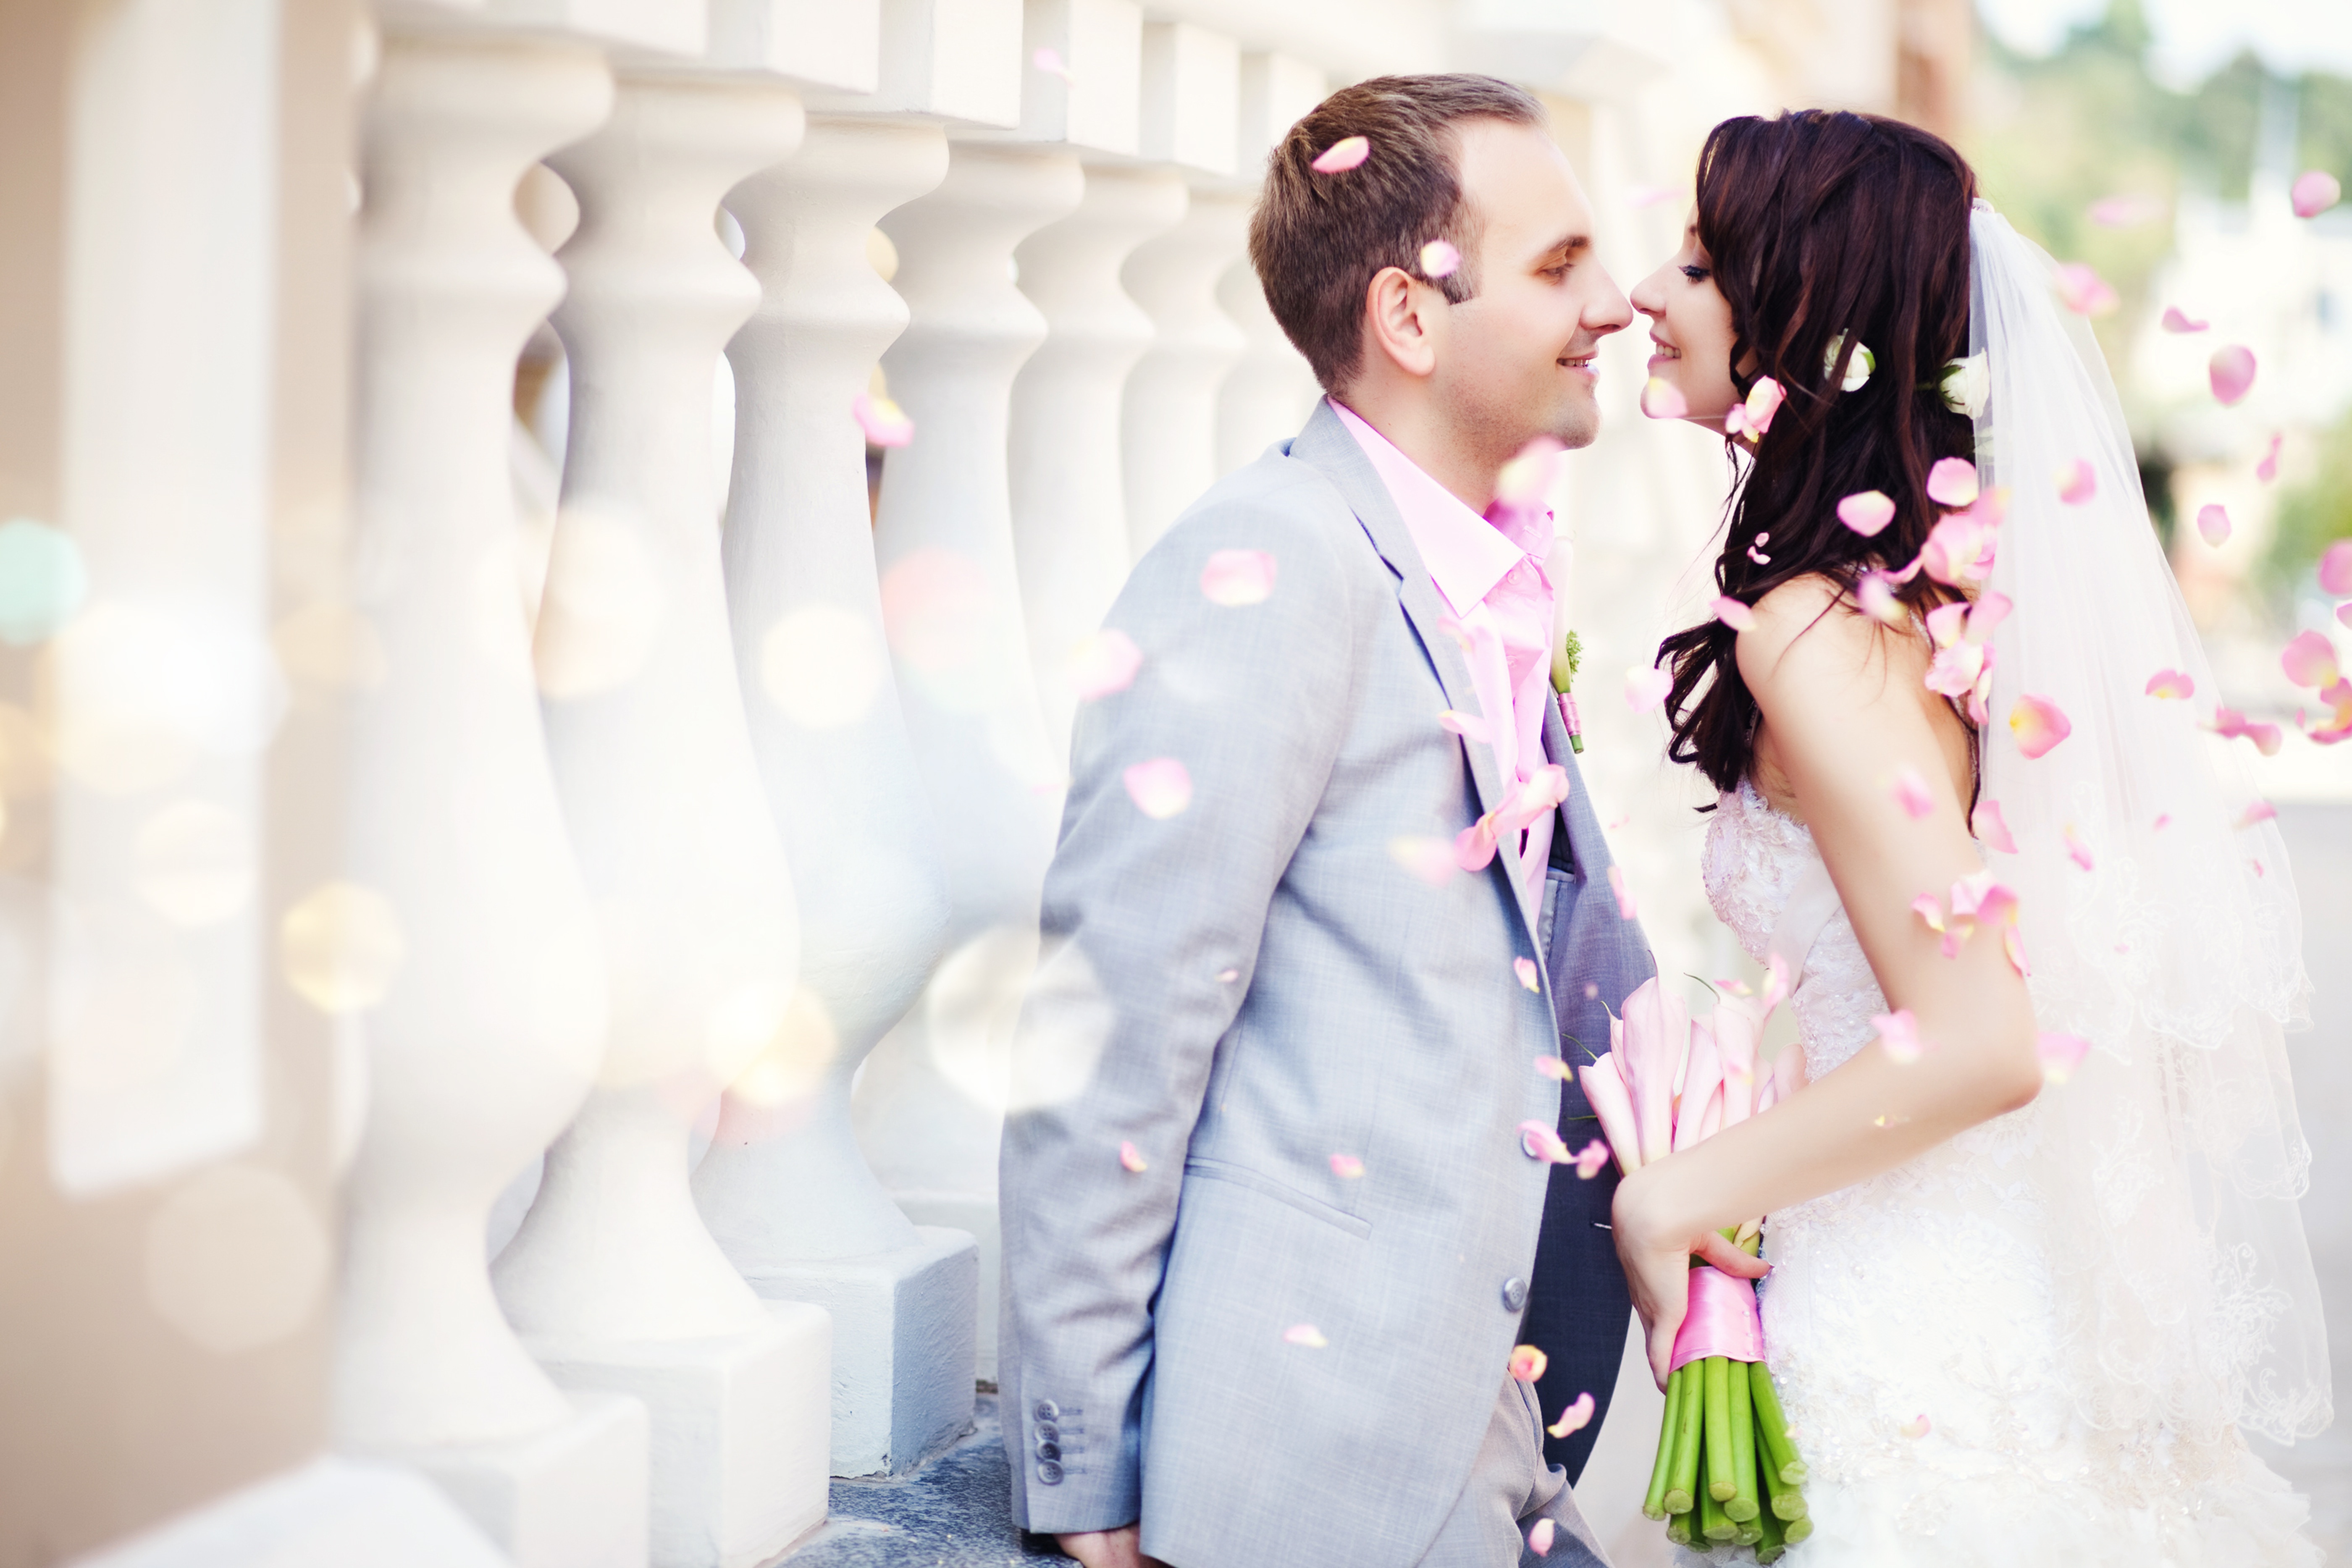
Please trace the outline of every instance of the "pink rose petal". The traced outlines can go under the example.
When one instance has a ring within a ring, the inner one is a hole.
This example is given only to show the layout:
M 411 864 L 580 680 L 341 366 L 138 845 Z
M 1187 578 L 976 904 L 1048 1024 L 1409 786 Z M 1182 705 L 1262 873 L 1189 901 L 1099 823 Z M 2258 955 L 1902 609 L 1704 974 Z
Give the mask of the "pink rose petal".
M 2200 533 L 2210 546 L 2219 549 L 2232 534 L 2232 524 L 2225 507 L 2219 504 L 2210 504 L 2201 507 L 2197 514 L 2196 524 Z
M 2070 859 L 2083 870 L 2088 872 L 2095 869 L 2095 858 L 2090 849 L 2072 824 L 2068 824 L 2063 830 L 2062 838 Z
M 2124 228 L 2138 226 L 2153 221 L 2165 214 L 2166 204 L 2162 199 L 2142 194 L 2118 194 L 2107 196 L 2093 203 L 2086 211 L 2091 223 L 2103 227 Z
M 1454 274 L 1459 268 L 1462 257 L 1456 246 L 1443 239 L 1436 239 L 1426 243 L 1419 252 L 1419 266 L 1423 277 L 1432 280 L 1441 279 Z
M 1540 987 L 1538 967 L 1532 959 L 1523 956 L 1513 959 L 1513 970 L 1523 988 L 1531 992 L 1539 992 Z
M 1718 596 L 1713 602 L 1711 609 L 1714 617 L 1737 632 L 1742 632 L 1754 628 L 1755 619 L 1752 609 L 1743 601 L 1727 596 Z
M 1546 1055 L 1536 1057 L 1534 1063 L 1536 1070 L 1540 1075 L 1556 1082 L 1565 1082 L 1573 1071 L 1562 1057 Z
M 1285 1343 L 1296 1346 L 1315 1349 L 1328 1348 L 1328 1341 L 1313 1323 L 1302 1322 L 1286 1329 L 1282 1336 Z
M 1148 1169 L 1147 1162 L 1132 1141 L 1123 1141 L 1119 1147 L 1119 1162 L 1123 1168 L 1132 1174 L 1141 1174 Z
M 2161 699 L 2184 700 L 2193 695 L 2195 689 L 2193 679 L 2184 672 L 2162 668 L 2150 677 L 2145 688 L 2146 694 Z
M 2119 300 L 2116 291 L 2087 263 L 2069 263 L 2057 266 L 2053 284 L 2067 309 L 2086 316 L 2103 315 L 2115 309 Z
M 1937 461 L 1930 469 L 1927 487 L 1930 499 L 1949 507 L 1965 507 L 1974 504 L 1979 494 L 1979 477 L 1974 465 L 1965 458 L 1947 457 Z
M 1128 766 L 1121 773 L 1125 788 L 1139 810 L 1157 821 L 1174 817 L 1187 809 L 1192 797 L 1192 782 L 1183 762 L 1174 758 L 1158 758 Z
M 2054 1086 L 2066 1083 L 2089 1051 L 2090 1042 L 2081 1036 L 2057 1031 L 2045 1031 L 2037 1036 L 2037 1052 L 2046 1082 Z
M 1908 1065 L 1918 1061 L 1927 1048 L 1918 1036 L 1916 1016 L 1905 1008 L 1889 1014 L 1874 1016 L 1871 1022 L 1882 1047 L 1890 1060 L 1899 1065 Z
M 2336 606 L 2335 613 L 2336 620 L 2348 628 L 2352 628 L 2352 601 Z
M 2057 477 L 2058 493 L 2063 502 L 2072 506 L 2084 505 L 2096 495 L 2096 476 L 2092 465 L 2085 460 L 2077 459 L 2059 471 Z
M 1388 852 L 1393 861 L 1418 880 L 1432 887 L 1444 886 L 1458 871 L 1453 842 L 1444 839 L 1432 836 L 1401 835 L 1389 840 Z
M 2317 689 L 2330 685 L 2342 677 L 2334 645 L 2326 636 L 2317 632 L 2306 631 L 2299 633 L 2288 643 L 2281 656 L 2282 668 L 2294 685 Z
M 1837 504 L 1836 514 L 1842 523 L 1859 536 L 1866 538 L 1874 537 L 1893 520 L 1896 511 L 1895 502 L 1883 492 L 1874 489 L 1846 495 Z
M 2293 210 L 2298 218 L 2311 218 L 2336 204 L 2342 198 L 2342 184 L 2336 176 L 2325 171 L 2309 171 L 2299 176 L 2290 188 L 2290 198 Z
M 2317 570 L 2318 581 L 2324 591 L 2333 597 L 2342 598 L 2352 594 L 2352 538 L 2333 541 L 2323 554 Z
M 896 402 L 886 397 L 877 398 L 862 391 L 852 398 L 851 411 L 867 443 L 877 447 L 890 448 L 905 446 L 910 443 L 914 425 Z
M 1271 596 L 1277 571 L 1276 558 L 1266 551 L 1243 549 L 1219 550 L 1211 555 L 1202 573 L 1201 585 L 1203 594 L 1213 602 L 1224 607 L 1242 607 L 1260 603 Z
M 1637 918 L 1637 910 L 1634 899 L 1621 867 L 1612 864 L 1608 868 L 1607 880 L 1617 903 L 1621 920 L 1632 920 Z
M 1530 1119 L 1519 1124 L 1517 1129 L 1521 1149 L 1529 1158 L 1557 1165 L 1572 1164 L 1573 1156 L 1550 1125 L 1543 1122 Z
M 1448 732 L 1477 743 L 1492 745 L 1492 727 L 1483 716 L 1448 708 L 1438 716 L 1438 725 Z
M 1539 1348 L 1530 1345 L 1521 1344 L 1514 1347 L 1508 1364 L 1510 1375 L 1519 1381 L 1531 1384 L 1539 1380 L 1548 1365 L 1548 1356 Z
M 1743 404 L 1746 423 L 1759 436 L 1767 433 L 1778 410 L 1785 400 L 1785 393 L 1777 381 L 1770 377 L 1762 377 L 1753 385 Z
M 1927 816 L 1935 810 L 1935 800 L 1927 781 L 1916 768 L 1904 763 L 1896 768 L 1887 786 L 1894 798 L 1910 818 L 1916 820 Z
M 2218 349 L 2209 361 L 2209 378 L 2213 396 L 2225 406 L 2234 406 L 2247 395 L 2255 379 L 2257 369 L 2255 355 L 2244 346 L 2232 344 Z
M 1909 906 L 1931 932 L 1939 936 L 1945 934 L 1947 927 L 1941 901 L 1932 894 L 1922 894 L 1914 899 Z M 1947 949 L 1946 956 L 1956 956 L 1952 950 Z
M 1527 1538 L 1528 1550 L 1538 1557 L 1549 1555 L 1554 1543 L 1556 1530 L 1555 1521 L 1548 1517 L 1539 1520 L 1530 1530 Z
M 2276 481 L 2278 461 L 2284 439 L 2283 434 L 2274 433 L 2270 438 L 2264 456 L 2256 464 L 2255 476 L 2259 483 L 2268 484 Z
M 1608 1163 L 1612 1155 L 1611 1145 L 1601 1139 L 1596 1138 L 1589 1142 L 1585 1148 L 1578 1152 L 1573 1161 L 1580 1179 L 1592 1180 Z
M 1058 49 L 1049 47 L 1036 48 L 1033 55 L 1033 66 L 1039 71 L 1060 78 L 1066 81 L 1069 80 L 1068 69 Z
M 2002 815 L 2000 805 L 1997 800 L 1988 799 L 1980 801 L 1970 814 L 1971 831 L 1978 840 L 1997 852 L 2013 854 L 2017 852 L 2017 846 Z
M 1565 1437 L 1589 1425 L 1596 1406 L 1593 1394 L 1588 1391 L 1582 1393 L 1564 1409 L 1557 1421 L 1546 1430 L 1554 1437 Z M 1542 1522 L 1549 1525 L 1551 1521 L 1547 1520 Z
M 2277 814 L 2274 807 L 2265 801 L 2255 801 L 2235 821 L 2234 827 L 2242 831 L 2275 819 Z
M 1070 684 L 1081 701 L 1093 700 L 1128 689 L 1138 673 L 1143 656 L 1132 639 L 1117 628 L 1106 628 L 1081 642 L 1074 651 L 1067 668 Z
M 1625 685 L 1626 700 L 1631 710 L 1637 714 L 1645 713 L 1660 706 L 1669 695 L 1675 681 L 1673 671 L 1664 668 L 1637 666 L 1628 670 Z
M 1334 143 L 1311 162 L 1311 167 L 1316 172 L 1332 174 L 1350 171 L 1361 165 L 1369 157 L 1370 146 L 1367 137 L 1357 135 L 1344 138 Z
M 1674 420 L 1685 418 L 1689 411 L 1686 398 L 1675 386 L 1661 378 L 1652 377 L 1644 384 L 1640 400 L 1641 412 L 1653 420 Z
M 1908 625 L 1908 612 L 1893 591 L 1893 580 L 1887 573 L 1869 569 L 1858 578 L 1855 590 L 1857 603 L 1864 613 L 1885 624 L 1900 628 Z
M 2164 312 L 2161 320 L 2162 329 L 2168 333 L 2180 334 L 2193 334 L 2210 329 L 2210 323 L 2207 320 L 2190 319 L 2176 307 L 2168 307 Z
M 2266 757 L 2277 755 L 2283 744 L 2283 732 L 2278 725 L 2263 722 L 2250 722 L 2238 711 L 2217 706 L 2214 720 L 2209 727 L 2225 738 L 2246 738 L 2253 742 L 2260 753 Z
M 1335 1176 L 1345 1180 L 1360 1179 L 1364 1174 L 1365 1167 L 1361 1158 L 1349 1155 L 1335 1153 L 1328 1157 L 1330 1167 Z
M 1923 1413 L 1915 1417 L 1912 1421 L 1905 1424 L 1901 1430 L 1905 1437 L 1915 1439 L 1921 1438 L 1928 1435 L 1933 1427 L 1928 1416 Z
M 1485 815 L 1456 835 L 1453 844 L 1453 855 L 1455 865 L 1462 871 L 1475 872 L 1483 870 L 1493 861 L 1497 848 L 1496 821 L 1493 813 Z
M 2008 720 L 2020 751 L 2030 759 L 2041 758 L 2071 735 L 2071 723 L 2057 705 L 2046 699 L 2030 695 L 2020 696 Z

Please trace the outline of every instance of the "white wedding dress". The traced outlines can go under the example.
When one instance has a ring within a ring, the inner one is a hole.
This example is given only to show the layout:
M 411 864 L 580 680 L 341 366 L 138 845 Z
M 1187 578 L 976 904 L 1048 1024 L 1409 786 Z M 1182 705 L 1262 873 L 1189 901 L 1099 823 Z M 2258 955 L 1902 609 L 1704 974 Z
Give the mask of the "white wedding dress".
M 2061 1126 L 2054 1087 L 2029 1107 L 1983 1124 L 1885 1175 L 1769 1216 L 1764 1251 L 1775 1270 L 1760 1290 L 1769 1360 L 1810 1479 L 1804 1489 L 1815 1532 L 1783 1559 L 1790 1568 L 2304 1568 L 2321 1560 L 2299 1531 L 2308 1506 L 2249 1451 L 2233 1426 L 2189 1441 L 2159 1416 L 2128 1410 L 2095 1427 L 2081 1412 L 2100 1406 L 2106 1376 L 2059 1281 L 2052 1207 L 2035 1177 L 2038 1142 Z M 1822 878 L 1811 833 L 1746 785 L 1723 798 L 1706 841 L 1705 883 L 1716 912 L 1760 963 L 1792 894 Z M 1791 1001 L 1811 1079 L 1819 1080 L 1866 1046 L 1886 1005 L 1844 912 L 1835 910 L 1806 949 Z M 1748 1556 L 1726 1547 L 1713 1560 Z

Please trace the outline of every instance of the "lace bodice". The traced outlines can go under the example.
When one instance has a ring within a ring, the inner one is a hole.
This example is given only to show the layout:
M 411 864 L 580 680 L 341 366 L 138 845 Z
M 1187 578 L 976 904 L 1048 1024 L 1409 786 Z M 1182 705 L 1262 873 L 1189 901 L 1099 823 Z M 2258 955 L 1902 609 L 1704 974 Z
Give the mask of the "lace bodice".
M 2294 1535 L 2306 1508 L 2238 1441 L 2193 1445 L 2147 1421 L 2095 1426 L 2082 1414 L 2099 1406 L 2098 1349 L 2072 1318 L 2051 1266 L 2051 1230 L 2036 1156 L 2042 1125 L 2036 1104 L 1985 1124 L 1882 1175 L 1769 1216 L 1764 1253 L 1776 1270 L 1760 1290 L 1769 1359 L 1812 1479 L 1807 1489 L 1817 1533 L 1788 1556 L 1789 1568 L 1894 1568 L 1964 1563 L 2315 1565 L 2317 1552 Z M 1711 904 L 1750 955 L 1761 962 L 1785 905 L 1821 859 L 1809 831 L 1745 785 L 1724 797 L 1707 833 L 1703 873 Z M 1886 1003 L 1850 922 L 1841 908 L 1814 938 L 1790 998 L 1810 1078 L 1820 1080 L 1869 1045 Z

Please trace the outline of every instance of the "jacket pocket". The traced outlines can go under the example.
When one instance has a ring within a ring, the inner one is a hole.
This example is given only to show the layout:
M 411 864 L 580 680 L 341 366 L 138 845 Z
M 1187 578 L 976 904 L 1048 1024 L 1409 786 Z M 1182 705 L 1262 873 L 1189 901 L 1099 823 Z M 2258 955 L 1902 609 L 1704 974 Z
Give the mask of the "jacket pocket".
M 1368 1239 L 1372 1230 L 1370 1222 L 1344 1211 L 1292 1186 L 1242 1166 L 1205 1156 L 1189 1156 L 1185 1165 L 1186 1176 L 1229 1183 L 1285 1205 L 1359 1239 Z

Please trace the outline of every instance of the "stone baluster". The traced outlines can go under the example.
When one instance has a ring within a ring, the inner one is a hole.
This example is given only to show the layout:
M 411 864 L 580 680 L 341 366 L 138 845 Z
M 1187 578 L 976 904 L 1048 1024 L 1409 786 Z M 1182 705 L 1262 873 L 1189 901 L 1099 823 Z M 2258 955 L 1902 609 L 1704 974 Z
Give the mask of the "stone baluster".
M 948 142 L 938 125 L 816 116 L 794 158 L 737 186 L 727 203 L 746 233 L 745 263 L 763 287 L 761 308 L 728 347 L 736 382 L 736 448 L 723 549 L 738 667 L 772 814 L 783 833 L 802 910 L 803 1009 L 788 1054 L 752 1069 L 728 1093 L 712 1145 L 693 1176 L 697 1203 L 727 1255 L 761 1295 L 821 1303 L 833 1313 L 833 1470 L 853 1476 L 903 1469 L 971 1423 L 979 1262 L 969 1234 L 912 1225 L 886 1192 L 859 1151 L 850 1114 L 851 1081 L 876 1043 L 906 1012 L 938 959 L 950 913 L 931 802 L 916 767 L 885 641 L 862 435 L 851 411 L 880 351 L 906 327 L 908 308 L 867 261 L 869 233 L 883 213 L 937 186 L 948 170 Z
M 1217 476 L 1217 407 L 1220 386 L 1246 346 L 1242 333 L 1216 300 L 1217 283 L 1243 252 L 1254 188 L 1234 179 L 1239 120 L 1239 53 L 1233 39 L 1184 23 L 1147 26 L 1143 57 L 1141 155 L 1178 165 L 1194 181 L 1184 222 L 1137 249 L 1121 276 L 1128 291 L 1153 321 L 1153 344 L 1129 376 L 1121 413 L 1129 546 L 1138 558 Z
M 334 1427 L 343 1448 L 404 1458 L 437 1480 L 525 1568 L 638 1568 L 646 1548 L 646 1414 L 633 1398 L 560 1392 L 501 1319 L 482 1260 L 486 1216 L 501 1186 L 563 1129 L 588 1094 L 606 1034 L 605 971 L 547 763 L 514 559 L 517 526 L 507 465 L 513 368 L 524 340 L 562 289 L 562 275 L 517 225 L 512 198 L 520 175 L 545 152 L 593 128 L 608 112 L 613 87 L 600 54 L 571 44 L 394 37 L 386 45 L 364 124 L 365 205 L 360 223 L 354 597 L 351 668 L 383 673 L 355 697 L 352 734 L 350 884 L 310 910 L 301 946 L 341 955 L 320 980 L 340 988 L 397 963 L 384 998 L 362 1020 L 370 1082 L 365 1132 L 347 1181 L 342 1301 L 335 1356 Z
M 1183 176 L 1171 170 L 1096 164 L 1085 169 L 1085 194 L 1075 212 L 1030 236 L 1016 251 L 1021 289 L 1045 317 L 1048 335 L 1014 380 L 1009 429 L 1010 497 L 1024 618 L 1053 754 L 1066 766 L 1076 695 L 1069 676 L 1072 653 L 1100 626 L 1132 562 L 1122 468 L 1122 392 L 1129 370 L 1153 342 L 1153 321 L 1120 287 L 1120 270 L 1139 245 L 1175 225 L 1186 211 Z
M 624 72 L 607 126 L 548 161 L 579 198 L 580 226 L 560 253 L 571 288 L 553 322 L 565 346 L 572 392 L 562 497 L 534 647 L 558 792 L 597 913 L 611 977 L 611 1035 L 594 1093 L 548 1156 L 533 1207 L 493 1269 L 500 1300 L 539 1360 L 566 1386 L 625 1390 L 645 1399 L 653 1421 L 652 1562 L 711 1568 L 772 1558 L 824 1517 L 827 1497 L 829 1324 L 821 1308 L 757 1298 L 706 1231 L 688 1191 L 689 1126 L 699 1110 L 787 1031 L 799 950 L 791 881 L 746 730 L 728 626 L 711 458 L 712 374 L 722 346 L 757 303 L 758 287 L 718 237 L 713 218 L 728 188 L 793 151 L 803 129 L 798 99 L 770 82 Z
M 1304 358 L 1294 349 L 1266 307 L 1255 270 L 1244 257 L 1227 269 L 1217 284 L 1217 302 L 1242 330 L 1246 346 L 1220 389 L 1217 418 L 1217 466 L 1223 474 L 1256 459 L 1269 444 L 1297 434 L 1320 391 Z M 1327 82 L 1320 69 L 1285 54 L 1268 52 L 1245 55 L 1241 60 L 1240 118 L 1236 153 L 1237 167 L 1255 185 L 1272 150 L 1293 125 L 1322 99 Z

